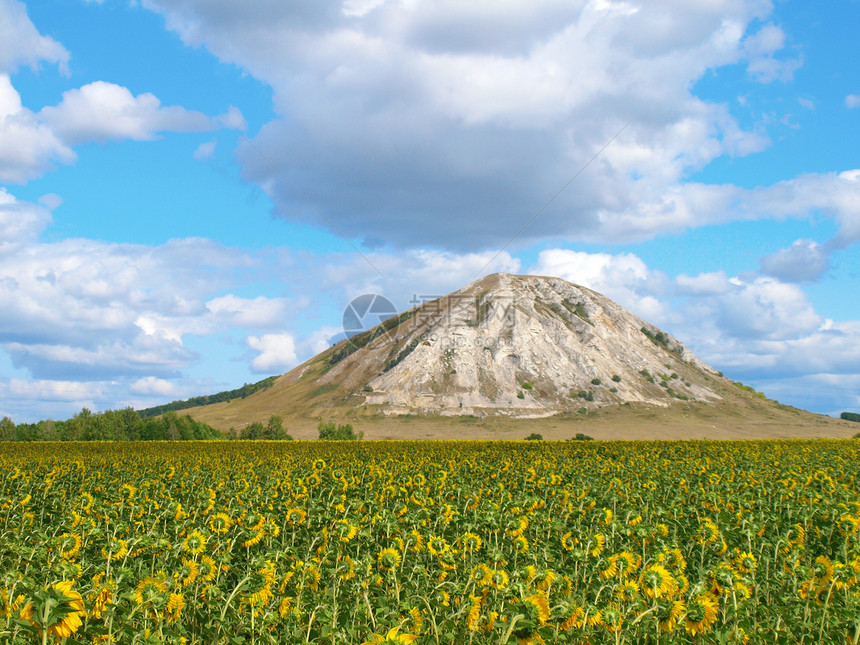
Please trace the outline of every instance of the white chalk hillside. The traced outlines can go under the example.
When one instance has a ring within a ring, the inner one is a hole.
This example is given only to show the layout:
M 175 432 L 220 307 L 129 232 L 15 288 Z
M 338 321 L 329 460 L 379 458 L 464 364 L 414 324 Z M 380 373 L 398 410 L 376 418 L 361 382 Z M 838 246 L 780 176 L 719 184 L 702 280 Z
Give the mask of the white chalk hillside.
M 528 417 L 630 402 L 666 405 L 687 400 L 714 401 L 720 398 L 716 392 L 719 375 L 673 338 L 600 294 L 557 278 L 493 274 L 440 299 L 420 306 L 382 327 L 334 348 L 325 372 L 315 380 L 322 386 L 341 386 L 354 393 L 349 397 L 357 405 L 377 405 L 385 414 L 499 414 Z

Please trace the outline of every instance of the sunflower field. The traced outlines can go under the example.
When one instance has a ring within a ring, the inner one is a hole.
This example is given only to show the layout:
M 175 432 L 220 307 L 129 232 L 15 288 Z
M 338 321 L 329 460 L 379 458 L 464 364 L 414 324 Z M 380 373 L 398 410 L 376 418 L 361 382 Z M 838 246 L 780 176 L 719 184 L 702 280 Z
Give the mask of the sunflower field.
M 860 643 L 860 440 L 794 440 L 749 442 L 205 442 L 0 444 L 0 643 L 318 643 L 346 644 L 383 643 Z

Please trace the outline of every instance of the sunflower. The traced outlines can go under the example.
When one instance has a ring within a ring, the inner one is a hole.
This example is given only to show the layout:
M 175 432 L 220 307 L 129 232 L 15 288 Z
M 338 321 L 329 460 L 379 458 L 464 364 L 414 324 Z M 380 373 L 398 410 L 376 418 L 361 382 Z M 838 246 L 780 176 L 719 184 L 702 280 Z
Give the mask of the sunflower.
M 381 571 L 391 571 L 397 568 L 400 564 L 402 560 L 400 552 L 393 548 L 389 547 L 380 551 L 377 557 L 377 562 Z
M 601 567 L 600 574 L 601 578 L 608 579 L 617 575 L 619 571 L 618 567 L 619 555 L 613 555 L 606 559 L 601 559 L 598 563 L 597 567 Z
M 489 582 L 491 587 L 501 591 L 507 588 L 509 581 L 509 577 L 506 571 L 502 569 L 497 569 L 491 573 Z
M 461 538 L 461 543 L 464 554 L 467 553 L 474 553 L 480 550 L 482 546 L 482 539 L 477 535 L 470 532 L 465 532 Z
M 119 538 L 112 538 L 109 542 L 109 547 L 101 549 L 102 556 L 106 559 L 110 558 L 111 561 L 118 561 L 125 557 L 129 553 L 127 541 Z
M 87 617 L 82 596 L 77 591 L 73 589 L 74 581 L 69 580 L 56 583 L 43 592 L 35 594 L 35 601 L 28 602 L 20 612 L 20 619 L 28 622 L 38 629 L 39 634 L 43 636 L 43 631 L 59 640 L 68 638 L 73 634 L 83 625 L 82 618 Z M 41 607 L 46 604 L 52 607 L 48 614 L 54 622 L 47 624 L 43 623 L 43 613 Z
M 471 603 L 466 622 L 468 630 L 472 631 L 476 630 L 478 626 L 478 622 L 483 602 L 483 595 L 476 595 L 470 597 Z
M 183 594 L 171 593 L 169 597 L 168 603 L 165 609 L 168 619 L 168 621 L 174 623 L 178 621 L 181 615 L 182 610 L 185 605 Z
M 623 602 L 631 602 L 640 596 L 640 589 L 638 583 L 630 579 L 625 579 L 616 587 L 615 594 L 616 598 Z
M 517 552 L 521 554 L 526 553 L 529 549 L 529 543 L 526 537 L 520 535 L 515 538 L 514 543 L 515 548 Z
M 199 564 L 193 560 L 183 559 L 181 566 L 175 575 L 175 578 L 179 579 L 181 585 L 184 587 L 191 585 L 196 579 L 199 573 Z
M 516 627 L 511 633 L 518 638 L 518 643 L 530 643 L 537 634 L 537 630 L 546 624 L 549 619 L 550 608 L 547 597 L 544 594 L 540 593 L 526 597 L 515 606 L 514 612 L 523 617 L 516 623 Z
M 616 564 L 619 576 L 626 577 L 631 574 L 634 569 L 638 566 L 640 561 L 639 557 L 630 552 L 625 550 L 618 554 Z
M 205 550 L 207 542 L 206 536 L 199 530 L 195 529 L 187 536 L 185 538 L 182 543 L 182 550 L 187 551 L 194 555 L 199 555 Z
M 562 537 L 562 546 L 565 550 L 569 552 L 573 550 L 578 546 L 579 542 L 578 538 L 574 537 L 571 532 L 566 532 Z
M 599 557 L 604 550 L 605 540 L 605 536 L 602 534 L 595 534 L 589 541 L 588 545 L 590 548 L 589 552 L 592 557 Z
M 351 524 L 347 519 L 341 519 L 336 521 L 336 530 L 339 536 L 340 541 L 345 543 L 350 541 L 358 534 L 358 527 Z
M 715 523 L 708 518 L 701 518 L 697 541 L 701 544 L 715 544 L 719 539 L 719 529 Z
M 64 533 L 59 536 L 61 556 L 67 560 L 72 560 L 78 555 L 82 542 L 81 537 L 76 534 Z
M 583 607 L 575 607 L 567 616 L 564 621 L 560 624 L 559 629 L 561 632 L 567 631 L 573 628 L 580 628 L 583 626 L 585 613 Z
M 513 518 L 508 522 L 507 531 L 510 536 L 514 538 L 521 536 L 529 526 L 529 519 L 527 515 L 522 515 L 516 518 Z
M 140 581 L 135 590 L 134 595 L 135 602 L 140 606 L 145 606 L 150 610 L 157 615 L 164 607 L 169 599 L 167 577 L 163 572 L 158 572 L 154 575 L 145 577 Z
M 813 569 L 813 579 L 816 584 L 820 586 L 825 586 L 831 581 L 834 575 L 834 566 L 831 560 L 822 554 L 815 559 Z
M 250 576 L 247 587 L 247 591 L 244 592 L 241 602 L 253 608 L 255 611 L 267 605 L 273 596 L 272 587 L 276 582 L 274 564 L 270 561 L 265 561 L 264 565 L 253 572 Z
M 343 558 L 343 565 L 340 566 L 345 568 L 339 574 L 340 579 L 346 581 L 351 579 L 356 576 L 355 571 L 355 564 L 352 558 L 348 555 Z
M 615 633 L 621 630 L 623 621 L 623 614 L 615 607 L 608 607 L 602 611 L 602 625 L 611 633 Z
M 218 566 L 211 557 L 205 555 L 201 555 L 198 565 L 198 572 L 200 579 L 207 583 L 212 582 L 218 574 Z
M 434 556 L 438 556 L 450 549 L 450 545 L 442 538 L 434 535 L 429 538 L 427 542 L 427 550 Z
M 212 516 L 209 521 L 208 526 L 213 533 L 224 534 L 229 531 L 233 523 L 232 519 L 226 513 L 220 512 Z
M 101 587 L 93 600 L 91 609 L 89 615 L 90 618 L 99 619 L 108 605 L 113 603 L 112 602 L 113 589 L 111 584 L 107 583 Z
M 298 526 L 304 523 L 307 516 L 306 511 L 300 508 L 294 507 L 287 510 L 285 522 L 292 527 Z
M 484 586 L 489 585 L 492 574 L 492 570 L 485 564 L 481 563 L 473 567 L 470 575 L 471 579 L 475 582 L 476 586 Z
M 650 598 L 660 598 L 666 596 L 675 588 L 676 584 L 674 579 L 670 572 L 664 567 L 658 564 L 653 564 L 646 569 L 642 576 L 640 581 L 643 593 Z
M 679 600 L 673 601 L 658 601 L 656 617 L 660 631 L 666 633 L 674 631 L 680 618 L 683 616 L 686 608 L 683 602 Z
M 688 603 L 685 621 L 685 629 L 693 636 L 707 631 L 716 621 L 718 609 L 718 604 L 715 598 L 709 594 L 701 594 Z

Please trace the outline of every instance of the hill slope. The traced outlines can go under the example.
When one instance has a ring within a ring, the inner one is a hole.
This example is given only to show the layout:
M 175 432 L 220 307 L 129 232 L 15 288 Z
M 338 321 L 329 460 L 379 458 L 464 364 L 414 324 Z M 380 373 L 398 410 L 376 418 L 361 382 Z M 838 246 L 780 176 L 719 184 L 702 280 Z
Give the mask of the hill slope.
M 717 428 L 716 419 L 751 424 L 756 420 L 805 426 L 829 425 L 829 419 L 785 407 L 737 387 L 692 354 L 682 343 L 598 293 L 557 278 L 495 274 L 472 283 L 458 291 L 394 317 L 379 326 L 336 345 L 275 380 L 273 385 L 244 399 L 189 409 L 191 415 L 223 429 L 241 426 L 277 413 L 296 426 L 309 429 L 316 419 L 374 417 L 374 430 L 403 426 L 405 421 L 424 428 L 419 434 L 448 436 L 448 428 L 487 426 L 492 433 L 505 426 L 518 433 L 526 419 L 554 417 L 556 422 L 615 417 L 646 425 L 649 418 L 664 418 L 654 424 L 655 430 L 672 418 L 709 419 L 702 429 Z

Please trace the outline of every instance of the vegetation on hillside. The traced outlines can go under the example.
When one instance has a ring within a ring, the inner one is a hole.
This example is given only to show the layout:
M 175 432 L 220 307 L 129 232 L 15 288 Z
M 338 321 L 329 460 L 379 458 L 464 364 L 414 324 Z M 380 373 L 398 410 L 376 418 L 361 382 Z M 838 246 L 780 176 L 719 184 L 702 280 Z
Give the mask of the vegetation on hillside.
M 45 420 L 34 423 L 15 424 L 10 418 L 4 417 L 0 422 L 0 441 L 89 441 L 100 440 L 121 441 L 222 439 L 223 435 L 216 429 L 187 415 L 180 416 L 173 412 L 169 412 L 158 418 L 143 418 L 135 410 L 128 408 L 117 411 L 111 410 L 101 413 L 94 413 L 86 408 L 70 419 L 61 421 Z
M 179 400 L 166 404 L 140 410 L 139 414 L 143 417 L 159 416 L 168 412 L 174 412 L 195 407 L 228 401 L 241 398 L 243 399 L 261 390 L 267 389 L 273 385 L 278 376 L 272 376 L 255 383 L 245 384 L 240 388 L 209 395 L 205 395 L 194 397 L 184 400 Z

